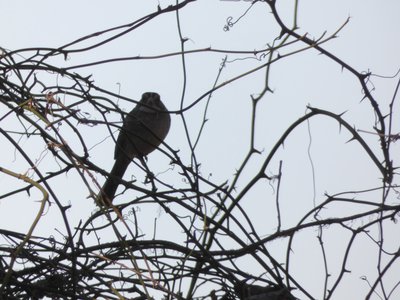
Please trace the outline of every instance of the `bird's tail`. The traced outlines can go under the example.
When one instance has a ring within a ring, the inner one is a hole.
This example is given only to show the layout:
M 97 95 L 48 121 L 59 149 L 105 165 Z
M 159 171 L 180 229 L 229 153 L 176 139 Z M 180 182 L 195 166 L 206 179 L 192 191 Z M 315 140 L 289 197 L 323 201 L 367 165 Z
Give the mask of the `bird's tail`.
M 128 166 L 131 161 L 128 158 L 124 157 L 116 160 L 114 165 L 110 173 L 110 175 L 104 184 L 98 196 L 98 200 L 100 204 L 105 204 L 106 206 L 110 206 L 113 200 L 119 184 Z

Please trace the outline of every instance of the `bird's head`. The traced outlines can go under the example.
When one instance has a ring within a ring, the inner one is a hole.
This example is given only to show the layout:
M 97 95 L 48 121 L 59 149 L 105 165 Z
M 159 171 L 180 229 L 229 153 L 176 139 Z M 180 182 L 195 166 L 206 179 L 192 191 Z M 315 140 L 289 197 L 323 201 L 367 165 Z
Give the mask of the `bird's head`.
M 148 106 L 146 108 L 153 107 L 156 109 L 160 109 L 160 103 L 161 103 L 159 94 L 154 92 L 147 92 L 143 93 L 140 103 L 144 104 L 144 107 Z

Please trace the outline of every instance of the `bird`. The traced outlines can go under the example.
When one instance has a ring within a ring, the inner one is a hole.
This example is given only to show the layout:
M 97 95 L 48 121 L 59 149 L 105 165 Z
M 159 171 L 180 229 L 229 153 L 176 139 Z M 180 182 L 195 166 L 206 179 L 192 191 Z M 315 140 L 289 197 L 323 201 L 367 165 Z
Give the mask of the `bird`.
M 100 205 L 110 206 L 111 205 L 120 182 L 128 166 L 134 158 L 142 159 L 157 148 L 162 143 L 169 131 L 171 122 L 169 112 L 161 100 L 159 94 L 154 92 L 145 92 L 140 100 L 130 113 L 126 115 L 116 141 L 114 156 L 115 161 L 113 167 L 98 196 L 98 199 L 101 198 Z

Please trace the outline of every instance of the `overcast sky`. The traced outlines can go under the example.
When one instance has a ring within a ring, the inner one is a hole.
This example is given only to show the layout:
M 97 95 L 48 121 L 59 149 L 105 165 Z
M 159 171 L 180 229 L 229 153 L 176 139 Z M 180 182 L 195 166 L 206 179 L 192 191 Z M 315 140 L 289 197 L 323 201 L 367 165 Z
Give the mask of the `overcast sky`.
M 274 91 L 263 98 L 257 109 L 255 144 L 261 154 L 249 163 L 244 177 L 236 184 L 239 191 L 256 171 L 288 126 L 305 114 L 307 104 L 339 114 L 345 111 L 344 119 L 359 130 L 373 131 L 375 116 L 369 103 L 365 101 L 357 79 L 334 62 L 312 49 L 279 60 L 271 69 L 269 87 Z M 276 175 L 280 159 L 284 161 L 281 191 L 282 226 L 286 228 L 296 225 L 306 212 L 325 199 L 324 193 L 332 194 L 352 190 L 370 189 L 380 186 L 380 173 L 356 142 L 348 142 L 350 135 L 331 120 L 322 118 L 311 119 L 309 126 L 312 138 L 310 151 L 315 169 L 315 187 L 314 191 L 312 168 L 308 154 L 310 139 L 307 125 L 299 127 L 280 149 L 268 168 L 268 175 Z M 384 77 L 372 76 L 370 86 L 385 115 L 398 78 L 392 78 L 400 68 L 399 14 L 400 2 L 396 0 L 378 1 L 369 0 L 335 1 L 300 0 L 298 15 L 298 33 L 314 38 L 330 36 L 349 20 L 337 37 L 324 44 L 325 48 L 360 72 L 369 72 Z M 67 1 L 1 1 L 0 47 L 10 50 L 35 47 L 58 47 L 97 31 L 128 23 L 168 5 L 170 1 Z M 251 95 L 258 95 L 265 85 L 265 68 L 217 90 L 210 101 L 206 125 L 197 149 L 198 158 L 202 165 L 202 175 L 218 183 L 231 180 L 250 146 Z M 179 14 L 186 50 L 207 48 L 250 51 L 267 48 L 280 32 L 267 6 L 259 3 L 240 19 L 250 5 L 249 1 L 219 1 L 203 0 L 187 5 Z M 145 91 L 158 91 L 169 110 L 176 111 L 180 109 L 183 86 L 182 65 L 180 55 L 160 59 L 124 61 L 73 69 L 83 75 L 91 75 L 96 85 L 137 101 Z M 67 61 L 54 58 L 53 63 L 62 66 L 76 66 L 84 63 L 120 57 L 158 55 L 181 51 L 175 13 L 170 13 L 156 18 L 139 29 L 102 47 L 83 53 L 69 54 Z M 313 276 L 321 273 L 321 254 L 316 237 L 317 232 L 309 231 L 295 238 L 292 271 L 316 299 L 321 298 L 322 279 Z M 189 105 L 212 88 L 225 53 L 198 52 L 186 55 L 187 79 L 184 106 Z M 361 299 L 369 288 L 361 276 L 375 276 L 377 253 L 372 242 L 366 239 L 358 241 L 351 258 L 352 272 L 336 293 L 334 299 Z M 260 235 L 268 235 L 276 230 L 276 218 L 274 209 L 275 189 L 267 183 L 253 189 L 242 206 L 249 212 Z M 38 208 L 37 199 L 21 194 L 1 201 L 0 222 L 2 228 L 26 233 Z M 56 182 L 60 187 L 60 198 L 67 203 L 72 203 L 71 218 L 75 223 L 86 218 L 96 209 L 77 173 L 71 172 Z M 77 124 L 84 135 L 93 162 L 108 170 L 112 166 L 114 144 L 104 126 L 88 128 Z M 219 82 L 224 82 L 265 62 L 247 54 L 229 54 Z M 341 229 L 327 230 L 326 241 L 332 274 L 338 271 L 342 256 L 347 241 Z M 185 164 L 191 161 L 181 119 L 173 113 L 171 130 L 165 142 L 178 151 Z M 205 107 L 203 100 L 186 113 L 190 133 L 194 140 L 200 128 Z M 45 235 L 56 234 L 58 212 L 50 208 L 34 233 Z M 11 148 L 3 148 L 1 165 L 21 173 L 29 171 L 26 164 L 19 162 Z M 290 28 L 293 22 L 293 1 L 278 1 L 277 8 L 283 20 Z M 159 152 L 149 156 L 149 165 L 160 172 L 168 170 L 168 159 Z M 381 160 L 378 140 L 374 134 L 361 133 Z M 344 205 L 325 212 L 324 216 L 344 216 L 348 211 Z M 176 172 L 170 170 L 164 177 L 178 187 L 182 183 Z M 63 79 L 48 74 L 41 77 L 50 84 L 62 83 Z M 115 97 L 110 99 L 127 112 L 132 105 Z M 43 145 L 23 140 L 22 145 L 37 145 L 36 160 L 44 150 Z M 13 180 L 0 175 L 0 185 L 13 188 Z M 158 230 L 159 238 L 168 238 L 171 231 L 167 226 Z M 281 245 L 271 245 L 271 252 L 282 260 Z M 284 55 L 302 47 L 297 44 L 281 50 Z M 238 22 L 228 30 L 223 30 L 229 17 Z M 400 271 L 388 274 L 388 280 L 395 282 L 400 276 Z M 398 234 L 398 228 L 388 226 L 388 234 Z M 71 48 L 79 48 L 93 43 L 94 39 Z M 127 178 L 136 170 L 133 165 L 127 172 Z M 19 213 L 17 219 L 9 213 L 13 209 Z M 119 121 L 119 114 L 113 114 L 110 119 Z M 397 121 L 393 131 L 399 133 L 400 127 Z M 48 152 L 43 161 L 53 160 Z M 373 201 L 374 195 L 368 194 L 366 200 Z M 95 176 L 102 183 L 104 179 L 100 174 Z M 153 226 L 153 220 L 149 217 L 148 226 Z M 390 251 L 399 246 L 396 240 Z M 260 199 L 268 203 L 260 207 Z M 153 209 L 149 214 L 162 213 Z M 116 201 L 125 202 L 123 196 Z M 131 190 L 126 195 L 135 196 Z

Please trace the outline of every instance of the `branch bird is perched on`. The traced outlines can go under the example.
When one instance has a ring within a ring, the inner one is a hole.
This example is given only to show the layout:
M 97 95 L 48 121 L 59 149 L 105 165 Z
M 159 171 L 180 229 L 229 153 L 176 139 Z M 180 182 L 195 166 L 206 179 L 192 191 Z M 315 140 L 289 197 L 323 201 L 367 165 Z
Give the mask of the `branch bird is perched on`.
M 170 117 L 166 108 L 160 99 L 159 94 L 152 92 L 147 92 L 142 95 L 141 100 L 125 118 L 116 142 L 114 157 L 115 162 L 108 178 L 103 186 L 99 196 L 99 203 L 103 203 L 109 206 L 112 202 L 121 179 L 130 163 L 135 157 L 142 158 L 156 149 L 165 138 L 170 128 Z

